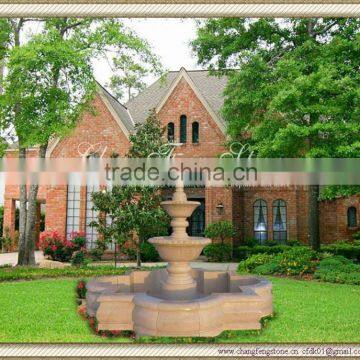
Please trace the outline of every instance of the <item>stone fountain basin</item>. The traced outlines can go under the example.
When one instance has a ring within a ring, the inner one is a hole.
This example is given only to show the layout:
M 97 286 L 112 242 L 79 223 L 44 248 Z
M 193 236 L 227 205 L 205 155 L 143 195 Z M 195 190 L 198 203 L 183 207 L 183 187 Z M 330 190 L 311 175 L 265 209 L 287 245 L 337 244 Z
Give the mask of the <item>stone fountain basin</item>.
M 87 314 L 98 318 L 98 330 L 134 330 L 137 335 L 162 336 L 215 336 L 226 330 L 238 330 L 261 329 L 261 318 L 272 314 L 272 285 L 268 280 L 254 276 L 242 276 L 232 272 L 216 271 L 208 271 L 197 269 L 192 269 L 192 275 L 197 284 L 197 292 L 193 299 L 181 301 L 175 300 L 166 300 L 161 297 L 161 287 L 167 276 L 166 268 L 149 271 L 134 271 L 125 275 L 105 277 L 92 280 L 87 285 Z

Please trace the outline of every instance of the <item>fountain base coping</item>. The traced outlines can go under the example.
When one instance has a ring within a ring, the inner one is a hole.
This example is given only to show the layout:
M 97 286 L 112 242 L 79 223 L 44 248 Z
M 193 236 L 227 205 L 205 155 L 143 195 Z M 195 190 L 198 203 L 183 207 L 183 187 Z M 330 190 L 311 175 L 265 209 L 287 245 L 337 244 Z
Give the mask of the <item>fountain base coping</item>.
M 109 277 L 109 283 L 105 277 L 88 283 L 87 301 L 87 311 L 89 315 L 96 316 L 99 330 L 134 330 L 138 336 L 144 335 L 153 336 L 215 336 L 226 330 L 248 330 L 261 328 L 260 322 L 261 318 L 272 314 L 272 285 L 268 280 L 253 276 L 241 276 L 231 272 L 193 270 L 192 274 L 198 285 L 196 298 L 187 300 L 168 300 L 161 298 L 159 279 L 166 277 L 166 269 L 149 271 L 136 271 L 118 277 L 117 290 L 114 290 L 114 277 Z M 128 290 L 135 287 L 138 291 L 132 292 L 118 290 L 122 288 L 124 282 L 129 286 Z M 136 285 L 132 284 L 134 280 L 138 281 Z M 140 279 L 143 283 L 139 284 Z

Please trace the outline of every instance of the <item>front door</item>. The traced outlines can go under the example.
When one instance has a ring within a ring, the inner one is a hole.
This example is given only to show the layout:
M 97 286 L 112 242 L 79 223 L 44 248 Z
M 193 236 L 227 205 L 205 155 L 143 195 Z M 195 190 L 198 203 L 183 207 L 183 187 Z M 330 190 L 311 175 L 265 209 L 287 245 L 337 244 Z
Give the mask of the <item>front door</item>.
M 188 200 L 192 201 L 196 201 L 200 202 L 200 206 L 197 207 L 194 211 L 192 215 L 188 220 L 189 221 L 189 225 L 187 229 L 189 236 L 204 236 L 205 224 L 205 199 L 202 199 L 194 198 Z

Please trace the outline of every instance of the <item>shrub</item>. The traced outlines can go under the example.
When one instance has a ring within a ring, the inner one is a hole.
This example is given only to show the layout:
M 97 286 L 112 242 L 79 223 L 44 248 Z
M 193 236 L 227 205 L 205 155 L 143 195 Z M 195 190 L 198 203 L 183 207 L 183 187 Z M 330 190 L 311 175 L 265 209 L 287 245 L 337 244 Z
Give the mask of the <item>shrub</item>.
M 82 266 L 86 266 L 90 260 L 86 258 L 86 254 L 85 251 L 81 250 L 77 251 L 76 251 L 72 254 L 71 263 L 72 265 L 78 267 Z
M 274 255 L 264 254 L 256 254 L 243 261 L 239 263 L 238 270 L 240 272 L 253 272 L 254 269 L 261 265 L 268 264 L 275 261 Z
M 292 240 L 290 239 L 286 241 L 286 245 L 291 246 L 301 246 L 301 243 L 297 240 Z
M 292 246 L 286 245 L 280 245 L 270 246 L 262 245 L 258 245 L 253 247 L 245 246 L 239 246 L 237 247 L 235 252 L 234 253 L 234 257 L 235 257 L 239 260 L 244 260 L 250 256 L 252 255 L 265 253 L 266 254 L 276 254 L 281 253 L 289 250 L 293 247 Z
M 213 240 L 219 242 L 223 244 L 227 241 L 231 240 L 235 235 L 235 230 L 233 225 L 230 221 L 224 220 L 220 221 L 209 224 L 206 228 L 204 233 L 205 237 L 211 238 Z
M 76 293 L 78 298 L 81 299 L 85 299 L 86 297 L 87 290 L 86 285 L 86 281 L 84 280 L 80 280 L 77 284 L 76 289 Z
M 244 246 L 253 247 L 257 245 L 259 245 L 259 241 L 257 239 L 253 238 L 246 238 L 242 243 Z
M 19 232 L 17 231 L 15 231 L 13 236 L 10 235 L 10 229 L 7 227 L 5 227 L 4 231 L 4 235 L 2 239 L 2 251 L 5 252 L 10 252 L 17 251 L 18 247 L 19 236 Z
M 44 255 L 48 255 L 53 261 L 67 262 L 71 260 L 72 254 L 76 251 L 83 250 L 85 243 L 85 239 L 82 234 L 77 232 L 73 232 L 70 236 L 70 240 L 67 240 L 56 231 L 45 231 L 40 234 L 39 247 L 44 253 Z
M 143 241 L 140 246 L 140 252 L 141 260 L 145 262 L 155 262 L 160 260 L 160 258 L 159 254 L 154 246 L 155 245 L 153 245 L 147 241 Z
M 260 275 L 265 275 L 276 274 L 279 270 L 279 265 L 275 261 L 273 262 L 268 263 L 261 265 L 260 265 L 254 268 L 253 273 Z
M 342 283 L 360 285 L 360 266 L 354 263 L 348 259 L 342 256 L 332 256 L 334 257 L 324 259 L 320 261 L 319 265 L 314 275 L 314 277 L 322 280 L 327 282 Z
M 321 249 L 322 252 L 326 252 L 330 253 L 334 255 L 338 255 L 346 257 L 346 258 L 355 260 L 360 261 L 360 245 L 355 242 L 353 244 L 345 241 L 341 241 L 328 245 L 322 246 Z
M 244 260 L 249 257 L 252 253 L 252 247 L 244 245 L 242 245 L 234 248 L 234 253 L 233 251 L 234 258 L 241 261 L 242 260 Z
M 260 253 L 253 255 L 239 264 L 238 269 L 240 271 L 252 272 L 260 274 L 272 274 L 276 273 L 288 275 L 288 276 L 295 275 L 299 275 L 301 276 L 306 273 L 310 273 L 314 272 L 318 259 L 318 254 L 310 249 L 311 248 L 300 246 L 302 247 L 291 247 L 287 250 L 279 253 Z
M 0 282 L 6 281 L 25 280 L 30 280 L 46 278 L 56 278 L 61 277 L 84 278 L 97 276 L 116 275 L 121 275 L 125 273 L 129 268 L 122 267 L 120 268 L 115 268 L 114 266 L 105 265 L 101 266 L 90 266 L 77 268 L 72 266 L 70 266 L 63 268 L 57 268 L 53 269 L 33 267 L 18 267 L 0 268 Z
M 302 275 L 306 273 L 313 273 L 315 269 L 317 262 L 319 258 L 318 254 L 314 251 L 307 247 L 293 247 L 292 249 L 284 252 L 278 255 L 279 271 L 280 273 L 288 275 Z
M 98 247 L 94 248 L 89 251 L 89 255 L 92 260 L 96 261 L 100 261 L 104 253 L 104 251 L 101 247 Z
M 232 248 L 231 244 L 221 243 L 216 243 L 214 244 L 210 244 L 205 247 L 203 251 L 205 256 L 206 256 L 209 261 L 218 262 L 228 261 L 232 259 Z

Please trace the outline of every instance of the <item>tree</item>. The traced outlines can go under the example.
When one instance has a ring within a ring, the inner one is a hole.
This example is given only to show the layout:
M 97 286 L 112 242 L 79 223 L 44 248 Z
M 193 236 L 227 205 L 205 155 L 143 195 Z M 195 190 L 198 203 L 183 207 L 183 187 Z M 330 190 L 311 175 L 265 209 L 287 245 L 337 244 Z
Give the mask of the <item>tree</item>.
M 165 235 L 169 225 L 168 218 L 166 214 L 160 205 L 161 197 L 159 192 L 155 192 L 151 187 L 131 186 L 123 186 L 117 185 L 108 190 L 96 192 L 92 195 L 94 205 L 94 209 L 106 215 L 108 220 L 103 217 L 98 220 L 93 222 L 93 224 L 106 242 L 114 241 L 121 246 L 129 240 L 136 250 L 137 260 L 137 266 L 141 267 L 140 249 L 142 242 L 146 241 L 150 236 Z
M 258 157 L 360 157 L 360 124 L 358 120 L 360 115 L 359 70 L 360 61 L 359 34 L 360 23 L 359 19 L 328 19 L 212 19 L 198 24 L 197 37 L 192 43 L 193 50 L 197 53 L 199 62 L 228 75 L 229 79 L 225 92 L 223 115 L 228 125 L 228 131 L 233 140 L 249 142 Z M 319 214 L 318 207 L 319 185 L 310 185 L 309 190 L 309 240 L 314 249 L 319 249 Z
M 160 206 L 161 196 L 159 189 L 153 186 L 116 185 L 111 187 L 108 191 L 101 191 L 93 194 L 94 209 L 107 216 L 109 221 L 104 216 L 93 223 L 106 242 L 114 240 L 121 246 L 130 239 L 135 248 L 137 256 L 137 266 L 141 266 L 140 249 L 142 243 L 152 236 L 166 235 L 169 227 L 169 217 Z M 146 121 L 142 124 L 136 125 L 136 132 L 130 135 L 130 139 L 131 145 L 127 156 L 131 158 L 147 158 L 150 154 L 158 152 L 160 147 L 165 143 L 162 137 L 164 131 L 161 127 L 160 123 L 156 116 L 155 111 L 151 111 Z
M 208 224 L 205 230 L 204 236 L 221 242 L 219 243 L 222 245 L 227 241 L 231 241 L 232 239 L 235 235 L 236 234 L 235 229 L 231 221 L 225 220 L 221 220 L 223 221 L 220 221 Z
M 114 52 L 118 54 L 122 52 L 142 56 L 147 60 L 156 63 L 158 59 L 150 52 L 148 44 L 127 28 L 118 19 L 95 19 L 58 18 L 54 19 L 36 19 L 43 21 L 44 25 L 41 32 L 32 37 L 29 42 L 20 46 L 19 42 L 21 27 L 25 20 L 21 18 L 14 27 L 14 45 L 10 50 L 7 57 L 8 74 L 4 82 L 4 93 L 1 98 L 1 120 L 3 130 L 13 126 L 19 141 L 19 157 L 26 158 L 26 148 L 33 146 L 39 147 L 39 158 L 45 157 L 48 144 L 51 138 L 65 135 L 75 124 L 83 112 L 90 108 L 89 104 L 95 89 L 95 84 L 92 74 L 91 60 Z M 36 218 L 36 204 L 38 185 L 35 183 L 30 185 L 28 198 L 25 184 L 21 186 L 20 197 L 20 211 L 21 215 L 19 257 L 18 263 L 22 265 L 34 264 L 34 230 Z M 29 205 L 26 212 L 26 200 Z
M 113 60 L 113 65 L 112 69 L 115 74 L 110 78 L 110 82 L 109 86 L 116 98 L 120 100 L 124 99 L 125 93 L 127 96 L 127 100 L 129 100 L 137 93 L 145 89 L 146 84 L 144 78 L 152 72 L 156 74 L 160 74 L 161 70 L 156 67 L 156 66 L 149 69 L 146 67 L 144 63 L 135 61 L 133 58 L 124 54 Z
M 147 158 L 150 154 L 158 152 L 159 150 L 165 143 L 163 136 L 165 129 L 161 127 L 161 124 L 156 114 L 155 109 L 151 109 L 145 122 L 141 124 L 136 124 L 134 133 L 130 135 L 129 139 L 130 141 L 130 148 L 128 152 L 127 156 L 133 158 Z

